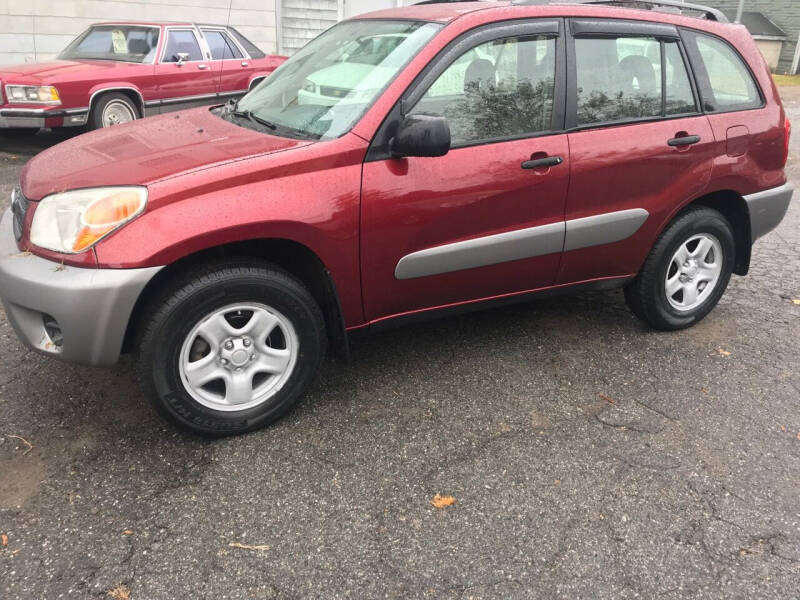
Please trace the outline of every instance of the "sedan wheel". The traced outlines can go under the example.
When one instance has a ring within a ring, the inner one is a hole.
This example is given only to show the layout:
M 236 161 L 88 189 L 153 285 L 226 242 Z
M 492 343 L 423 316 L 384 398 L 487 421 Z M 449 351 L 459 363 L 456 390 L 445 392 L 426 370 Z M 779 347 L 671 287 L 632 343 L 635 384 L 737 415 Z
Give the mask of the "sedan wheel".
M 102 119 L 103 127 L 109 127 L 132 121 L 136 118 L 132 109 L 128 104 L 123 101 L 116 100 L 106 104 L 102 114 Z

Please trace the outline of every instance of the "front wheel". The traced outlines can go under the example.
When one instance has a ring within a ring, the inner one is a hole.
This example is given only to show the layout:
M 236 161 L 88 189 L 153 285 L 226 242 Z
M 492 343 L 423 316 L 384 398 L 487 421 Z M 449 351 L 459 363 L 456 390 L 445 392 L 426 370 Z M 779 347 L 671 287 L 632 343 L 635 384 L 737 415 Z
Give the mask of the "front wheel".
M 326 335 L 321 311 L 308 290 L 288 273 L 266 264 L 236 261 L 215 264 L 197 273 L 164 297 L 152 314 L 140 344 L 139 367 L 143 386 L 158 412 L 174 423 L 202 434 L 220 436 L 240 433 L 262 427 L 284 415 L 297 401 L 313 380 L 325 351 Z
M 96 102 L 89 116 L 88 123 L 90 129 L 99 129 L 123 124 L 135 120 L 139 117 L 139 111 L 131 99 L 127 96 L 121 93 L 114 92 L 103 94 Z
M 624 291 L 628 305 L 635 314 L 656 329 L 675 330 L 689 327 L 704 318 L 716 305 L 727 287 L 732 272 L 735 254 L 735 242 L 731 225 L 721 213 L 708 207 L 694 206 L 684 211 L 669 224 L 656 242 L 638 275 Z

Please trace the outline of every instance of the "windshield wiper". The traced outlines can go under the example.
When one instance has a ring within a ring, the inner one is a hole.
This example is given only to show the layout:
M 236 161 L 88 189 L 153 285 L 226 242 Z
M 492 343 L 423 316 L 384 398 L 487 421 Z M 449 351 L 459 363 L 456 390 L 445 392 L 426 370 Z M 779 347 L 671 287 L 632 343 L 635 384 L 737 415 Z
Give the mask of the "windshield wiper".
M 231 107 L 230 113 L 234 116 L 247 119 L 254 123 L 262 126 L 274 131 L 277 129 L 277 125 L 256 115 L 251 110 L 238 110 L 235 105 Z

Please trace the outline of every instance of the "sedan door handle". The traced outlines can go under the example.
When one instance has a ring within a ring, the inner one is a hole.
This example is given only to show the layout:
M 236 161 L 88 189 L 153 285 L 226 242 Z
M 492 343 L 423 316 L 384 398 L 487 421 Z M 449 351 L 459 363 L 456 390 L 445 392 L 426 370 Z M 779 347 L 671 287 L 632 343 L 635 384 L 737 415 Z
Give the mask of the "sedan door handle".
M 688 135 L 686 136 L 678 137 L 668 140 L 668 145 L 672 147 L 676 147 L 692 145 L 697 143 L 701 141 L 701 137 L 697 135 Z
M 203 70 L 207 68 L 207 65 L 205 64 L 199 64 L 197 67 L 198 69 Z
M 560 165 L 563 161 L 562 157 L 558 156 L 552 156 L 538 159 L 528 160 L 522 163 L 521 166 L 524 169 L 533 169 L 550 167 Z

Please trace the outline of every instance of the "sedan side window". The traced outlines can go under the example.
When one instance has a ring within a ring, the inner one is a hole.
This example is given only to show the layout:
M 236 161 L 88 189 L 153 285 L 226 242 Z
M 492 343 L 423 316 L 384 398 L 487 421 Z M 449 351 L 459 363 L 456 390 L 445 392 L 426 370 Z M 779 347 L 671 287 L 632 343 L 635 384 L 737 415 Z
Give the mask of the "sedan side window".
M 531 36 L 499 39 L 472 48 L 455 60 L 434 82 L 410 113 L 443 116 L 449 121 L 453 146 L 530 135 L 550 130 L 552 117 L 555 80 L 555 37 Z
M 188 54 L 188 61 L 199 61 L 203 60 L 202 53 L 199 44 L 193 31 L 189 30 L 170 30 L 168 34 L 167 42 L 163 60 L 164 63 L 178 62 L 178 55 L 182 53 Z
M 203 30 L 203 34 L 208 44 L 212 56 L 212 60 L 220 60 L 236 58 L 242 58 L 243 56 L 236 45 L 221 31 L 215 30 Z

